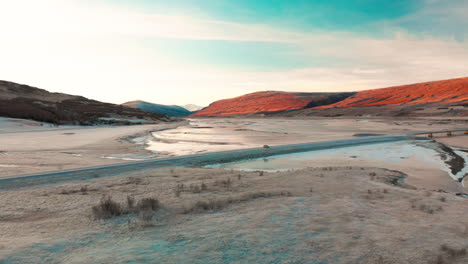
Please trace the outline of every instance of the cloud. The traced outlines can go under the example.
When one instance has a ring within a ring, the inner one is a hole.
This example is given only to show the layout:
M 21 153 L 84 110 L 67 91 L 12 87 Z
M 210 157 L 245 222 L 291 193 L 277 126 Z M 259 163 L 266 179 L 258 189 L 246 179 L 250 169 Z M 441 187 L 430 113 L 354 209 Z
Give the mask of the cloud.
M 314 91 L 346 91 L 366 89 L 409 83 L 466 76 L 468 56 L 468 47 L 465 42 L 454 39 L 442 39 L 431 36 L 416 36 L 404 30 L 396 32 L 392 38 L 378 39 L 350 32 L 325 31 L 295 32 L 265 25 L 255 25 L 203 19 L 186 16 L 173 16 L 143 13 L 113 6 L 89 5 L 77 0 L 47 0 L 40 1 L 30 0 L 0 1 L 0 29 L 1 57 L 0 71 L 3 79 L 25 83 L 54 91 L 84 95 L 95 99 L 119 103 L 136 99 L 143 99 L 159 103 L 188 103 L 207 104 L 218 99 L 261 90 Z M 289 55 L 306 61 L 321 58 L 323 65 L 286 70 L 265 72 L 234 70 L 225 65 L 201 66 L 195 63 L 176 60 L 165 50 L 154 49 L 141 43 L 148 38 L 160 38 L 202 40 L 224 40 L 236 42 L 267 42 L 284 43 L 297 49 Z
M 0 18 L 0 29 L 7 34 L 14 35 L 29 34 L 40 35 L 46 37 L 50 35 L 59 35 L 77 37 L 150 37 L 199 40 L 216 40 L 274 42 L 289 42 L 301 35 L 299 34 L 279 30 L 263 25 L 251 25 L 204 19 L 199 19 L 187 16 L 164 15 L 143 13 L 113 6 L 98 4 L 91 4 L 77 0 L 46 0 L 40 1 L 30 0 L 0 1 L 0 6 L 3 14 Z
M 415 12 L 398 19 L 394 21 L 390 21 L 386 26 L 395 28 L 398 30 L 405 30 L 409 32 L 412 32 L 420 36 L 442 37 L 456 40 L 462 42 L 468 37 L 467 26 L 468 28 L 468 6 L 466 0 L 421 0 L 421 7 Z

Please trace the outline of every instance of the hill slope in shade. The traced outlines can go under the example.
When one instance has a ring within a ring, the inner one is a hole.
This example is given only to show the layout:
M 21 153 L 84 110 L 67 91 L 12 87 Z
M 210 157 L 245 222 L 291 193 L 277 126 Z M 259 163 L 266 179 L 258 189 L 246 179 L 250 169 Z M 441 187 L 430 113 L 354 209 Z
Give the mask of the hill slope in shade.
M 180 106 L 174 105 L 166 105 L 156 104 L 138 100 L 139 101 L 135 101 L 127 102 L 123 104 L 122 105 L 139 109 L 147 112 L 163 114 L 165 115 L 177 117 L 187 116 L 191 114 L 192 112 Z
M 468 100 L 468 77 L 461 78 L 438 81 L 429 82 L 406 85 L 385 88 L 361 91 L 357 92 L 354 96 L 349 97 L 342 101 L 333 104 L 316 107 L 319 108 L 331 108 L 338 107 L 342 108 L 353 107 L 364 107 L 396 104 L 405 105 L 409 105 L 433 103 L 447 104 L 448 103 L 462 102 Z
M 6 81 L 0 81 L 0 116 L 7 117 L 29 119 L 57 124 L 91 125 L 96 124 L 127 124 L 166 121 L 170 119 L 165 115 L 145 112 L 141 110 L 123 106 L 91 100 L 81 96 L 77 96 L 59 93 L 52 93 L 45 90 L 29 86 Z
M 216 101 L 200 111 L 191 115 L 192 117 L 210 116 L 212 117 L 259 113 L 264 113 L 286 111 L 318 106 L 326 104 L 331 104 L 342 100 L 354 94 L 355 93 L 300 93 L 273 91 L 264 91 L 243 95 L 238 97 Z

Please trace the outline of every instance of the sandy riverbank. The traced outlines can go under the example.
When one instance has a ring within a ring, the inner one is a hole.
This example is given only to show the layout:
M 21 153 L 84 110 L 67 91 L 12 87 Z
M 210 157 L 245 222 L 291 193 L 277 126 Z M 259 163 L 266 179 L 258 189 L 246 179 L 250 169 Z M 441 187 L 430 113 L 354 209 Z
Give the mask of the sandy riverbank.
M 421 131 L 435 131 L 458 128 L 464 129 L 468 127 L 468 123 L 453 121 L 447 121 L 392 119 L 327 119 L 323 118 L 311 119 L 291 119 L 279 118 L 275 119 L 269 118 L 262 119 L 254 118 L 245 119 L 237 118 L 220 118 L 212 119 L 204 118 L 200 119 L 191 119 L 189 125 L 180 126 L 176 129 L 152 133 L 154 137 L 149 143 L 149 149 L 162 154 L 177 156 L 219 151 L 223 151 L 246 148 L 253 148 L 265 145 L 271 146 L 348 139 L 376 135 L 399 135 Z M 437 138 L 444 138 L 444 135 L 436 134 Z M 456 136 L 453 140 L 462 141 Z M 463 132 L 457 132 L 458 136 Z
M 441 130 L 452 128 L 460 128 L 465 124 L 457 122 L 436 121 L 432 123 L 424 120 L 329 119 L 307 120 L 259 119 L 205 119 L 195 120 L 190 123 L 174 123 L 145 126 L 111 127 L 89 127 L 45 128 L 24 123 L 24 127 L 13 129 L 14 133 L 0 133 L 0 143 L 2 147 L 0 167 L 0 177 L 8 177 L 17 175 L 118 163 L 127 160 L 124 158 L 139 156 L 146 158 L 152 154 L 144 146 L 131 143 L 128 139 L 137 136 L 144 136 L 149 131 L 178 127 L 155 134 L 173 140 L 168 143 L 158 143 L 177 154 L 187 154 L 183 148 L 185 140 L 199 141 L 196 145 L 190 144 L 192 152 L 197 153 L 201 152 L 225 150 L 224 147 L 232 145 L 236 148 L 259 147 L 265 144 L 272 145 L 354 138 L 360 134 L 402 134 L 416 131 Z M 310 162 L 309 166 L 321 166 L 322 162 L 336 166 L 375 166 L 401 170 L 409 175 L 408 183 L 428 189 L 442 189 L 452 192 L 460 192 L 462 188 L 457 182 L 453 181 L 447 173 L 435 164 L 423 163 L 410 156 L 398 164 L 390 164 L 380 161 L 363 157 L 345 160 L 338 157 L 331 158 L 320 158 Z M 466 146 L 466 136 L 447 137 L 443 135 L 436 135 L 436 140 L 449 145 L 460 147 Z M 237 144 L 219 145 L 213 149 L 210 141 L 224 141 Z M 199 144 L 205 140 L 207 144 Z M 115 157 L 111 159 L 103 157 Z
M 14 129 L 12 132 L 4 131 L 0 134 L 0 177 L 4 177 L 41 172 L 109 164 L 126 161 L 123 159 L 109 159 L 103 157 L 117 155 L 150 155 L 151 152 L 137 146 L 126 139 L 130 136 L 146 134 L 151 131 L 174 128 L 186 122 L 163 123 L 151 125 L 105 127 L 74 127 L 37 129 L 36 125 L 33 130 L 28 126 Z
M 468 223 L 466 217 L 468 210 L 466 199 L 449 194 L 411 188 L 404 185 L 393 185 L 404 175 L 384 169 L 364 167 L 338 167 L 328 166 L 273 173 L 245 172 L 217 169 L 163 169 L 82 182 L 45 186 L 24 190 L 1 192 L 2 210 L 0 214 L 0 255 L 5 263 L 37 263 L 42 261 L 74 263 L 93 262 L 106 263 L 112 259 L 124 262 L 131 259 L 150 260 L 166 263 L 172 262 L 189 263 L 222 263 L 226 254 L 242 263 L 292 261 L 296 263 L 309 263 L 313 260 L 337 263 L 435 263 L 441 257 L 449 263 L 466 263 L 468 255 L 447 253 L 446 247 L 457 251 L 468 247 Z M 116 201 L 126 205 L 127 195 L 137 200 L 150 197 L 158 199 L 164 208 L 155 213 L 153 220 L 144 220 L 135 215 L 124 216 L 121 220 L 93 221 L 91 206 L 97 205 L 103 195 L 110 195 Z M 216 213 L 205 211 L 183 214 L 183 208 L 189 208 L 197 201 L 218 201 L 239 200 L 239 197 L 252 197 L 245 200 L 223 205 Z M 268 198 L 251 198 L 266 195 L 273 195 Z M 177 188 L 183 183 L 184 189 Z

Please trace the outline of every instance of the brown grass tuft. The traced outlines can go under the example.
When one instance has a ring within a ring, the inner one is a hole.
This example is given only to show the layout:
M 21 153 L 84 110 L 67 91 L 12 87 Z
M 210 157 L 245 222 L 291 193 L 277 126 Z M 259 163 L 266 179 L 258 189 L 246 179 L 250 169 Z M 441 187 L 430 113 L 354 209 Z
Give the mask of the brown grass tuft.
M 138 202 L 135 207 L 135 201 L 133 197 L 127 195 L 127 207 L 123 206 L 119 203 L 114 201 L 111 197 L 103 197 L 100 202 L 100 203 L 92 207 L 92 214 L 95 220 L 108 219 L 121 216 L 127 214 L 132 213 L 136 213 L 140 214 L 144 212 L 152 212 L 159 210 L 161 206 L 159 200 L 154 198 L 144 198 Z
M 125 212 L 120 204 L 114 201 L 113 201 L 111 197 L 103 197 L 98 205 L 92 207 L 92 212 L 95 219 L 107 219 L 115 217 L 120 216 Z
M 159 200 L 154 198 L 144 198 L 138 202 L 136 207 L 137 211 L 155 211 L 159 210 L 161 205 L 160 204 Z
M 449 246 L 445 244 L 444 244 L 439 248 L 442 252 L 438 255 L 436 260 L 435 263 L 440 264 L 446 264 L 453 263 L 457 260 L 463 258 L 467 255 L 467 250 L 466 248 L 456 249 Z
M 130 196 L 127 196 L 127 206 L 129 209 L 133 209 L 135 205 L 135 201 L 134 197 Z
M 193 213 L 199 213 L 209 211 L 215 211 L 220 210 L 226 207 L 231 204 L 238 203 L 260 198 L 265 198 L 278 196 L 282 196 L 289 197 L 293 195 L 287 191 L 281 191 L 283 192 L 269 193 L 262 192 L 250 193 L 246 194 L 236 197 L 231 197 L 201 201 L 197 201 L 188 208 L 184 208 L 183 212 L 184 214 Z

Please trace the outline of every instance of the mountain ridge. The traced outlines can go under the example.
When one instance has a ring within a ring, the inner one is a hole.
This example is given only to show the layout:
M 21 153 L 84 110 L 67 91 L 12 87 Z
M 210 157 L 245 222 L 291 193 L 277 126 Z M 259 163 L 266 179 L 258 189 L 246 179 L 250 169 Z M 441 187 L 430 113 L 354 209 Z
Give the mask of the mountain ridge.
M 139 109 L 143 111 L 162 114 L 175 117 L 181 117 L 190 115 L 192 112 L 183 107 L 176 105 L 167 105 L 152 103 L 140 100 L 134 100 L 136 101 L 131 101 L 121 104 L 125 106 Z
M 232 98 L 224 99 L 214 102 L 207 107 L 196 113 L 191 115 L 193 117 L 216 117 L 241 115 L 264 114 L 270 114 L 293 111 L 305 112 L 314 110 L 339 109 L 343 109 L 336 115 L 346 115 L 346 109 L 355 108 L 349 111 L 358 115 L 360 110 L 364 115 L 367 110 L 363 108 L 372 107 L 377 111 L 379 106 L 387 106 L 392 108 L 405 106 L 405 110 L 412 111 L 410 106 L 438 104 L 440 105 L 455 104 L 463 104 L 468 101 L 468 77 L 426 82 L 366 90 L 344 93 L 298 93 L 278 91 L 264 91 L 256 92 Z M 391 109 L 392 114 L 398 114 L 403 112 Z M 321 114 L 326 112 L 315 112 Z
M 151 123 L 165 121 L 170 121 L 169 117 L 165 115 L 149 113 L 141 110 L 99 101 L 86 98 L 82 96 L 71 95 L 62 93 L 51 93 L 46 90 L 27 85 L 6 81 L 0 81 L 0 116 L 15 118 L 29 119 L 61 125 L 67 124 L 76 125 L 117 124 L 130 124 Z
M 415 104 L 438 103 L 453 103 L 468 100 L 468 77 L 459 78 L 403 85 L 374 89 L 359 91 L 355 95 L 333 104 L 316 107 L 319 108 L 346 107 L 360 107 L 386 105 L 399 104 Z
M 205 108 L 191 115 L 192 117 L 203 116 L 226 116 L 244 114 L 271 112 L 277 112 L 301 109 L 315 102 L 318 106 L 324 103 L 333 103 L 337 100 L 341 100 L 354 94 L 355 93 L 317 93 L 295 92 L 273 91 L 260 91 L 232 98 L 225 99 L 214 102 Z

